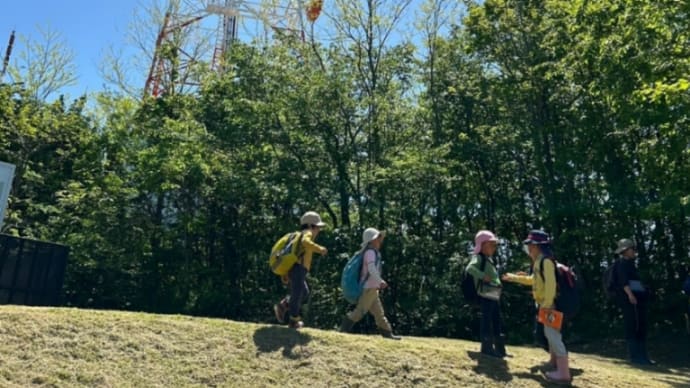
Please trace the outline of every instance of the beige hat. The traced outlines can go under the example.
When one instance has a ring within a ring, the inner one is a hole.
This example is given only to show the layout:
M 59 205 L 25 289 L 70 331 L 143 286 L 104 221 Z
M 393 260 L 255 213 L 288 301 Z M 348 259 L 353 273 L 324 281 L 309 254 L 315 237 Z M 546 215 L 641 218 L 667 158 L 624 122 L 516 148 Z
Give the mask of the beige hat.
M 322 227 L 326 225 L 324 222 L 323 223 L 319 214 L 313 211 L 308 211 L 302 215 L 300 222 L 301 225 L 313 225 L 315 226 Z
M 376 239 L 380 236 L 385 236 L 386 232 L 384 231 L 380 231 L 374 228 L 369 228 L 365 229 L 362 235 L 362 244 L 360 248 L 365 249 L 370 242 Z
M 616 254 L 620 254 L 629 249 L 634 249 L 635 245 L 633 241 L 629 239 L 622 239 L 618 241 L 618 245 L 616 250 L 615 251 Z

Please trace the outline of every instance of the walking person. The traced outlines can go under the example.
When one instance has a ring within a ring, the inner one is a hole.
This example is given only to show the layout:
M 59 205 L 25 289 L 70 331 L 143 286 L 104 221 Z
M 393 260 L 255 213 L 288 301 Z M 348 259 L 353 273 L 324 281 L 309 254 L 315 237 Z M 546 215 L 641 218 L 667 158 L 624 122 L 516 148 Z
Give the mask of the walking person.
M 496 263 L 493 257 L 496 252 L 498 239 L 491 231 L 481 230 L 475 235 L 473 256 L 465 271 L 474 278 L 480 302 L 481 315 L 480 328 L 481 353 L 488 356 L 502 358 L 507 356 L 505 348 L 500 309 L 501 282 L 499 278 Z
M 540 311 L 549 316 L 554 316 L 558 314 L 555 303 L 557 292 L 556 265 L 550 238 L 548 234 L 541 230 L 532 230 L 523 242 L 523 248 L 532 261 L 532 274 L 520 273 L 508 273 L 502 276 L 502 280 L 532 286 L 532 292 L 534 300 Z M 544 324 L 544 334 L 547 340 L 551 359 L 549 363 L 555 364 L 557 370 L 545 372 L 545 376 L 548 381 L 560 384 L 569 384 L 571 380 L 568 355 L 560 329 Z
M 385 231 L 380 231 L 374 228 L 367 228 L 363 233 L 362 239 L 361 252 L 363 252 L 362 263 L 362 267 L 360 273 L 360 282 L 364 282 L 363 292 L 357 301 L 356 308 L 345 315 L 340 328 L 340 332 L 350 332 L 355 324 L 358 322 L 368 313 L 373 315 L 377 326 L 381 335 L 386 338 L 400 341 L 401 337 L 394 334 L 391 326 L 385 315 L 379 292 L 388 287 L 387 282 L 382 279 L 381 270 L 382 272 L 381 249 L 385 235 Z
M 289 285 L 290 292 L 289 296 L 282 299 L 278 304 L 274 305 L 274 312 L 278 321 L 284 323 L 286 313 L 289 313 L 289 317 L 288 326 L 297 329 L 301 328 L 304 324 L 300 315 L 300 310 L 303 302 L 309 294 L 309 290 L 306 277 L 311 267 L 314 252 L 326 256 L 328 249 L 314 242 L 322 228 L 326 226 L 317 212 L 309 211 L 302 215 L 300 220 L 301 228 L 300 232 L 301 236 L 300 245 L 298 248 L 299 261 L 289 270 L 287 278 L 282 280 Z
M 648 290 L 641 281 L 635 262 L 637 257 L 637 252 L 634 242 L 629 239 L 620 239 L 614 252 L 620 256 L 615 275 L 617 289 L 616 293 L 616 303 L 622 309 L 625 325 L 625 335 L 628 346 L 630 360 L 633 364 L 644 365 L 650 365 L 654 364 L 648 357 L 646 344 L 648 328 L 647 309 L 649 297 Z

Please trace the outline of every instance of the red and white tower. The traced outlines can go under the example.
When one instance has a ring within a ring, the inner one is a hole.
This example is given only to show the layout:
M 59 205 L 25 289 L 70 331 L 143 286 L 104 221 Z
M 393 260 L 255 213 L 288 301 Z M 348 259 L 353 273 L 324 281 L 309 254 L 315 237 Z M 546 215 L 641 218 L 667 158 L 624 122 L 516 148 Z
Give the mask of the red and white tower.
M 269 43 L 277 33 L 291 33 L 303 38 L 306 23 L 316 21 L 324 0 L 170 0 L 157 37 L 151 65 L 144 89 L 144 96 L 159 96 L 163 94 L 183 92 L 185 87 L 192 88 L 199 84 L 195 67 L 207 63 L 213 71 L 223 72 L 224 67 L 223 61 L 226 53 L 236 40 L 259 43 Z

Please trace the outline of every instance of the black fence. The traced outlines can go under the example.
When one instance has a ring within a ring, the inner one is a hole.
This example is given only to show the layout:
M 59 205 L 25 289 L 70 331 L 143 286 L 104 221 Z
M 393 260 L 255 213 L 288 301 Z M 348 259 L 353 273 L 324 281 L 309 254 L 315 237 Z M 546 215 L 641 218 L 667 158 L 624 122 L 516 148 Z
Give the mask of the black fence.
M 65 271 L 69 250 L 68 246 L 0 234 L 0 304 L 10 304 L 44 306 L 58 306 L 60 302 Z

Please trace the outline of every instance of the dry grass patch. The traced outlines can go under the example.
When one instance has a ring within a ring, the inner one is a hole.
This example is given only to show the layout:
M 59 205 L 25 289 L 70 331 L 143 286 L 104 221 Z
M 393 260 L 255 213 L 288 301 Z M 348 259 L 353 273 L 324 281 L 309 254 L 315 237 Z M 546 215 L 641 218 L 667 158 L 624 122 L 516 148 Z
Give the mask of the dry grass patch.
M 0 310 L 0 387 L 44 386 L 49 387 L 322 387 L 469 387 L 539 387 L 547 384 L 534 367 L 545 359 L 545 352 L 534 348 L 508 347 L 514 357 L 504 360 L 487 359 L 478 355 L 476 342 L 438 338 L 405 337 L 401 342 L 387 340 L 377 336 L 345 335 L 336 332 L 307 329 L 298 332 L 281 326 L 234 322 L 226 320 L 112 311 L 4 306 Z M 642 370 L 631 367 L 621 360 L 573 352 L 571 366 L 575 374 L 574 387 L 673 387 L 690 386 L 690 368 L 661 366 Z

